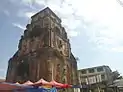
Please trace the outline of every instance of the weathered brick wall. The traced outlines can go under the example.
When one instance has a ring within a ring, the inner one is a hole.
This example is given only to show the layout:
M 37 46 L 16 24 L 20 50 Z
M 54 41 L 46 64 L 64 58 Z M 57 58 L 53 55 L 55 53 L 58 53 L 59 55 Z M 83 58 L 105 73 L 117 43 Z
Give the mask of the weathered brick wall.
M 39 13 L 32 17 L 32 19 L 31 24 L 28 24 L 23 36 L 22 35 L 18 46 L 18 50 L 10 60 L 9 59 L 6 81 L 11 82 L 24 82 L 28 80 L 30 80 L 33 82 L 35 82 L 42 78 L 43 78 L 48 81 L 50 81 L 52 80 L 52 76 L 53 74 L 53 79 L 59 82 L 71 84 L 77 84 L 77 63 L 74 57 L 71 52 L 71 48 L 70 45 L 68 37 L 67 39 L 67 34 L 65 31 L 64 27 L 61 26 L 61 20 L 48 8 L 43 11 L 44 12 Z M 21 67 L 23 71 L 22 71 L 18 68 Z

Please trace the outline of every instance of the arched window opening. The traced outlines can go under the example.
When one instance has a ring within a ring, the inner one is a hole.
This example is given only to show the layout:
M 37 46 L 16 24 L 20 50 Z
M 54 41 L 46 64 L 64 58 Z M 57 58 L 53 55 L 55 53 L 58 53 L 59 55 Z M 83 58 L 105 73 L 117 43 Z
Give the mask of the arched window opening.
M 62 41 L 58 39 L 57 40 L 57 44 L 59 49 L 63 48 L 62 47 Z
M 60 82 L 60 64 L 57 64 L 56 69 L 57 70 L 56 75 L 56 81 Z
M 68 65 L 67 66 L 67 82 L 70 83 L 70 69 Z
M 59 35 L 62 33 L 60 33 L 60 29 L 57 27 L 55 27 L 54 30 L 58 36 Z
M 17 71 L 17 75 L 22 77 L 26 77 L 29 76 L 29 64 L 26 62 L 22 61 L 18 66 Z

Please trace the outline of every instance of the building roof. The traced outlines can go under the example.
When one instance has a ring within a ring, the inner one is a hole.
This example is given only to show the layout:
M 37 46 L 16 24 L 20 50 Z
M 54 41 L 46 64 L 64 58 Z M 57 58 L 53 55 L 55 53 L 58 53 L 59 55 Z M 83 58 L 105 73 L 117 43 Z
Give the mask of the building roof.
M 87 68 L 79 69 L 79 71 L 84 70 L 92 69 L 95 68 L 104 67 L 108 67 L 110 70 L 110 67 L 106 65 L 101 65 L 103 66 L 99 66 Z
M 32 18 L 45 11 L 48 10 L 61 22 L 61 20 L 52 10 L 48 7 L 45 8 L 37 13 L 30 18 Z

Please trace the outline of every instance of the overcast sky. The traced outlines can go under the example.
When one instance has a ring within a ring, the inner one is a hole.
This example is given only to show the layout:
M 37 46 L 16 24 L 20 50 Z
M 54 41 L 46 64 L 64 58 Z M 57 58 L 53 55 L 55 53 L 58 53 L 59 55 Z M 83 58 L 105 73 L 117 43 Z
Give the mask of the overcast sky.
M 17 48 L 19 40 L 25 28 L 26 24 L 30 22 L 30 16 L 31 16 L 37 12 L 48 6 L 49 7 L 62 19 L 62 24 L 65 28 L 67 32 L 70 39 L 73 55 L 74 53 L 75 57 L 79 57 L 78 66 L 79 69 L 82 68 L 104 65 L 106 65 L 110 66 L 112 70 L 118 70 L 122 75 L 123 73 L 123 68 L 122 70 L 123 62 L 123 8 L 119 3 L 117 0 L 2 0 L 0 4 L 0 39 L 0 52 L 1 50 L 0 57 L 0 77 L 5 77 L 6 75 L 7 66 L 9 58 L 17 51 Z

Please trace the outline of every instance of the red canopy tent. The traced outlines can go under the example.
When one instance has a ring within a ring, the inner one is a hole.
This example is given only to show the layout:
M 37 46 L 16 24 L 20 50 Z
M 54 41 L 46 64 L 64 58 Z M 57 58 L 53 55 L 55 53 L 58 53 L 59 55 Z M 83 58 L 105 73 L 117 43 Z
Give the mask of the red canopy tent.
M 49 83 L 53 86 L 57 86 L 60 87 L 64 86 L 64 84 L 56 82 L 56 81 L 53 80 Z
M 51 84 L 43 79 L 41 79 L 33 84 L 35 85 L 33 86 L 38 86 L 47 85 L 51 86 Z
M 66 84 L 65 83 L 63 88 L 71 88 L 72 86 L 73 85 Z
M 23 84 L 16 83 L 14 84 L 3 82 L 5 83 L 0 83 L 0 92 L 12 92 L 14 90 L 24 90 L 26 88 L 33 88 L 33 86 L 40 87 L 40 86 L 50 88 L 54 86 L 54 87 L 59 88 L 66 88 L 73 87 L 71 85 L 59 83 L 54 80 L 53 80 L 50 82 L 45 81 L 44 79 L 40 79 L 40 80 L 34 83 L 30 81 L 28 81 Z
M 34 83 L 30 81 L 28 81 L 24 83 L 21 85 L 25 85 L 30 86 L 34 84 Z
M 15 84 L 4 83 L 0 83 L 0 90 L 10 90 L 22 88 L 21 86 L 13 85 Z
M 11 92 L 12 90 L 21 89 L 28 88 L 32 88 L 28 86 L 19 85 L 21 84 L 15 84 L 7 83 L 3 82 L 5 83 L 0 83 L 0 92 Z
M 71 85 L 67 84 L 65 84 L 59 83 L 54 80 L 53 80 L 50 82 L 45 81 L 44 79 L 40 79 L 40 80 L 34 83 L 33 86 L 47 86 L 52 87 L 53 86 L 59 88 L 66 88 L 73 87 Z
M 71 87 L 71 85 L 59 83 L 53 80 L 49 83 L 51 83 L 51 85 L 59 88 L 67 88 Z
M 14 83 L 17 84 L 21 84 L 18 82 Z

